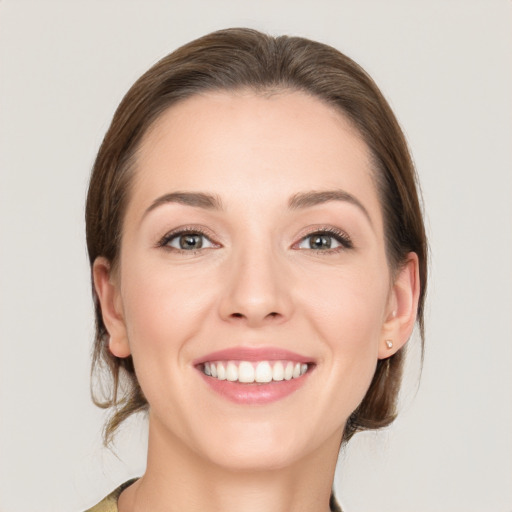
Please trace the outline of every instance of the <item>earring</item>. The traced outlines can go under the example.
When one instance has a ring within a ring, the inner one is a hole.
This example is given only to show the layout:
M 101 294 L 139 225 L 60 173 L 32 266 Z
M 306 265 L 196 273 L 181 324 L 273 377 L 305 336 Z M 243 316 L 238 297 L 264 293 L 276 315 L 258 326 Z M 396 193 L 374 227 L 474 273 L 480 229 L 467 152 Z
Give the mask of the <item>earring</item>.
M 393 346 L 393 344 L 392 340 L 386 340 L 386 345 L 388 349 L 391 349 Z

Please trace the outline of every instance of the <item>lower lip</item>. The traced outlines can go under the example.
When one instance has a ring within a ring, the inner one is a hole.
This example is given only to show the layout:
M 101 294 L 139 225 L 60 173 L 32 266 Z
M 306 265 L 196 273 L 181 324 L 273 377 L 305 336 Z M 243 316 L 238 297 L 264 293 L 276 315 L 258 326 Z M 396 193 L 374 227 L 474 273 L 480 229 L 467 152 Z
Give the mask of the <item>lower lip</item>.
M 280 381 L 273 381 L 269 383 L 243 383 L 221 380 L 205 375 L 200 369 L 199 371 L 203 379 L 211 389 L 223 397 L 235 403 L 250 405 L 271 403 L 282 399 L 292 394 L 305 384 L 312 368 L 310 368 L 305 374 L 298 378 Z

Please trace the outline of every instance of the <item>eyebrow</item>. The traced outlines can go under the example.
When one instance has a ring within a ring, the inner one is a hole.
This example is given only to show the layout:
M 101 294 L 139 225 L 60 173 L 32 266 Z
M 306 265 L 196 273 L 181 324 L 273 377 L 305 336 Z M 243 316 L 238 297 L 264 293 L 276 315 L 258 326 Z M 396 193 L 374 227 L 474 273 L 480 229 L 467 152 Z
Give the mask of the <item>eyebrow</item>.
M 372 225 L 371 218 L 367 210 L 364 206 L 356 197 L 349 193 L 339 189 L 335 190 L 311 191 L 293 194 L 288 202 L 288 208 L 292 210 L 303 209 L 333 201 L 347 202 L 354 205 L 362 211 Z M 220 211 L 224 209 L 222 201 L 218 195 L 214 195 L 201 192 L 179 192 L 179 191 L 162 195 L 153 201 L 151 205 L 145 211 L 143 217 L 153 210 L 162 205 L 170 203 L 175 203 L 211 210 L 215 210 Z
M 164 195 L 156 199 L 145 211 L 143 217 L 156 208 L 164 204 L 171 203 L 177 203 L 189 206 L 202 208 L 209 210 L 222 210 L 223 208 L 222 201 L 219 196 L 198 192 L 172 192 Z
M 367 210 L 361 202 L 354 196 L 346 191 L 337 189 L 337 190 L 314 191 L 294 194 L 290 199 L 288 205 L 290 209 L 301 209 L 310 207 L 333 201 L 338 201 L 347 202 L 356 206 L 366 217 L 372 225 L 372 220 Z

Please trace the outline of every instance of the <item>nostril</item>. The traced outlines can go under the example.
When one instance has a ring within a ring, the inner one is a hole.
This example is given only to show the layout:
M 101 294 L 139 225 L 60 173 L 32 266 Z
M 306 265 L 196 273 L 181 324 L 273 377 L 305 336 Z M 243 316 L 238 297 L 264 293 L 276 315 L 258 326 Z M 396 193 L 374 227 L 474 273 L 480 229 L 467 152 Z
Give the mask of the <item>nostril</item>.
M 236 318 L 244 318 L 245 316 L 244 314 L 237 312 L 231 314 L 231 317 Z M 275 312 L 272 312 L 268 314 L 265 316 L 268 317 L 274 318 L 279 316 L 279 313 Z

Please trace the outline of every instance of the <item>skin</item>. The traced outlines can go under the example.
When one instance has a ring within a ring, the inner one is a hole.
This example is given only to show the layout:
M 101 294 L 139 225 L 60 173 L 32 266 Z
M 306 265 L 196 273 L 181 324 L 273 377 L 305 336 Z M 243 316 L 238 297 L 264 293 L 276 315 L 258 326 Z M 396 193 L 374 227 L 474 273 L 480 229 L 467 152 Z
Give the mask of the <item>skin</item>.
M 366 144 L 343 114 L 304 93 L 286 91 L 266 96 L 247 91 L 211 93 L 189 98 L 166 111 L 145 136 L 138 154 L 135 178 L 124 221 L 119 266 L 114 274 L 105 258 L 95 260 L 93 275 L 113 353 L 119 357 L 133 356 L 139 382 L 150 405 L 148 462 L 146 474 L 120 496 L 119 511 L 290 511 L 326 511 L 344 424 L 367 392 L 378 359 L 390 356 L 407 341 L 414 325 L 419 283 L 416 255 L 411 253 L 400 271 L 391 273 L 386 258 L 382 215 Z M 235 404 L 211 391 L 191 361 L 209 353 L 234 346 L 283 348 L 305 355 L 316 363 L 302 388 L 280 401 L 255 406 Z M 151 207 L 159 197 L 176 191 L 213 194 L 222 200 L 222 211 L 165 201 Z M 176 238 L 163 248 L 159 243 L 166 234 L 183 226 L 207 232 L 200 250 L 178 252 Z M 289 209 L 289 199 L 299 193 L 340 189 L 358 201 L 333 200 L 306 207 Z M 331 249 L 311 248 L 309 235 L 333 227 L 351 239 L 352 248 L 329 237 Z

